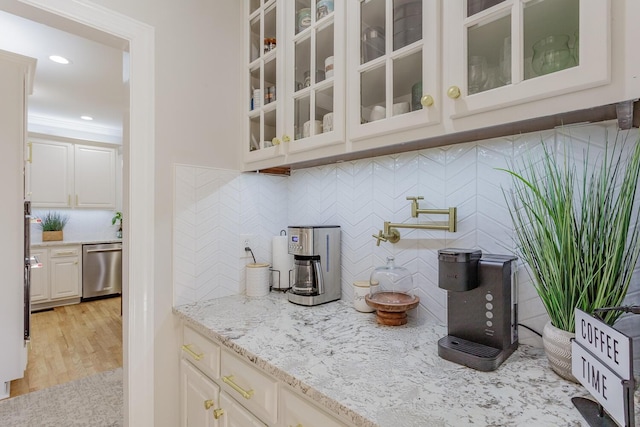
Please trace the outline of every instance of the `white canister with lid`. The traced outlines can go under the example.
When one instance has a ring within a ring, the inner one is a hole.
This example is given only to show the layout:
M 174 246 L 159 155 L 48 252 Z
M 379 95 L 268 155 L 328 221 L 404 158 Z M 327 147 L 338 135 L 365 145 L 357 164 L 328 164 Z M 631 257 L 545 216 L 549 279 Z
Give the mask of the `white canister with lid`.
M 325 67 L 325 77 L 328 78 L 333 77 L 334 71 L 334 56 L 330 56 L 325 59 L 324 65 Z
M 369 313 L 375 311 L 375 309 L 366 303 L 365 296 L 370 294 L 371 286 L 369 281 L 353 281 L 353 292 L 354 296 L 353 301 L 354 307 L 357 311 L 362 312 Z

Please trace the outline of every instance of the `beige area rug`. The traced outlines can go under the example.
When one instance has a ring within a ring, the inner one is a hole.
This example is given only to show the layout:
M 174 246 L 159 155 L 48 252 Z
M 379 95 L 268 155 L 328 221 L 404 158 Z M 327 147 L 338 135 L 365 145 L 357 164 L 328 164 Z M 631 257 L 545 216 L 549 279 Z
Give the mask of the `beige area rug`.
M 16 397 L 0 401 L 0 427 L 56 427 L 77 426 L 108 427 L 123 426 L 123 377 L 122 368 L 93 375 L 88 377 Z

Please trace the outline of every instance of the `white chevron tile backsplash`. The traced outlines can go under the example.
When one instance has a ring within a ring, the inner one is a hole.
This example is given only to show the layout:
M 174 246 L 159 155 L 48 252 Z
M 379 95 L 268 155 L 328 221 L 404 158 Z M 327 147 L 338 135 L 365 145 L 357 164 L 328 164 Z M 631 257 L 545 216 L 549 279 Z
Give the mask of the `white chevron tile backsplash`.
M 559 156 L 569 146 L 579 157 L 590 141 L 592 150 L 603 148 L 605 138 L 614 139 L 617 133 L 615 123 L 573 126 L 568 128 L 462 144 L 292 171 L 289 177 L 180 165 L 175 166 L 174 247 L 174 304 L 179 305 L 244 292 L 244 265 L 252 259 L 242 257 L 241 234 L 253 235 L 252 248 L 258 262 L 271 262 L 271 238 L 290 225 L 336 224 L 342 227 L 342 299 L 352 300 L 352 281 L 367 280 L 373 269 L 384 264 L 388 256 L 395 256 L 396 262 L 412 271 L 421 305 L 410 314 L 446 323 L 446 293 L 437 286 L 438 267 L 437 250 L 446 247 L 478 248 L 487 253 L 511 253 L 514 247 L 511 220 L 503 195 L 503 187 L 507 192 L 511 181 L 507 173 L 499 170 L 521 163 L 531 153 L 541 149 L 541 141 L 554 143 Z M 456 233 L 434 230 L 401 229 L 402 239 L 397 244 L 383 243 L 377 247 L 372 236 L 382 229 L 385 221 L 406 223 L 445 220 L 439 216 L 423 216 L 412 218 L 407 196 L 424 196 L 419 205 L 425 208 L 447 208 L 454 205 L 458 210 L 458 229 Z M 518 272 L 520 322 L 540 331 L 548 319 L 525 268 Z M 639 336 L 640 320 L 627 317 L 618 322 L 632 335 Z M 520 341 L 539 346 L 542 340 L 520 327 Z M 640 281 L 635 280 L 628 296 L 630 303 L 640 304 Z M 637 131 L 631 131 L 629 138 L 637 138 Z M 635 356 L 640 359 L 639 344 Z

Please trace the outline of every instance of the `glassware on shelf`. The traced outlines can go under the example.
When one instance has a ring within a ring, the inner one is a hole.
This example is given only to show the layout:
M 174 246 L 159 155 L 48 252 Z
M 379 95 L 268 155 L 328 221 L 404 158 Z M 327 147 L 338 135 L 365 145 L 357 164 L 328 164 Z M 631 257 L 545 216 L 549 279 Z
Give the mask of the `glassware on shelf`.
M 575 66 L 575 62 L 568 44 L 569 36 L 565 35 L 553 35 L 544 38 L 535 43 L 533 47 L 532 70 L 539 76 L 551 73 Z
M 385 39 L 384 30 L 380 27 L 368 27 L 364 29 L 362 36 L 362 51 L 364 64 L 385 54 Z
M 579 30 L 576 30 L 574 34 L 574 39 L 573 54 L 575 61 L 576 65 L 579 65 Z
M 486 82 L 488 77 L 487 62 L 485 56 L 470 56 L 468 62 L 468 93 L 471 94 L 477 93 L 481 91 Z
M 512 49 L 511 44 L 511 36 L 508 36 L 503 39 L 503 43 L 502 48 L 500 51 L 499 64 L 499 77 L 500 81 L 504 84 L 511 84 L 512 79 L 511 78 L 512 67 L 511 52 Z

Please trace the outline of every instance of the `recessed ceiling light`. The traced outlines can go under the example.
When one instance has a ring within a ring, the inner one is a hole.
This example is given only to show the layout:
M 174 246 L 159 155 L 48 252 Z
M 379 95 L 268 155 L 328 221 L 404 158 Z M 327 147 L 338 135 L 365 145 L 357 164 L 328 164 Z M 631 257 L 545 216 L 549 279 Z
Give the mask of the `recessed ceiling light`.
M 80 117 L 82 120 L 86 120 L 89 121 L 93 120 L 93 117 L 85 115 L 84 115 Z
M 52 55 L 48 58 L 52 61 L 61 64 L 69 64 L 71 61 L 64 57 L 57 55 Z

